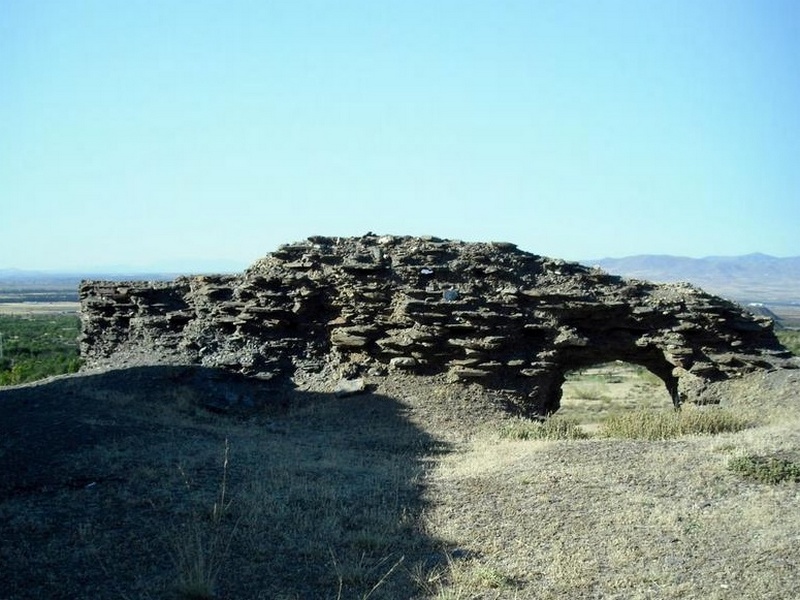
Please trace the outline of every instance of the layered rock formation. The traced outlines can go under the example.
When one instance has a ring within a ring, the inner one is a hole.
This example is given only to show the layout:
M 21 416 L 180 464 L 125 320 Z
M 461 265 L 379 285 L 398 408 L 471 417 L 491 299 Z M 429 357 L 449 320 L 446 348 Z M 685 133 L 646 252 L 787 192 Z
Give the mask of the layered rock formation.
M 184 277 L 171 282 L 83 281 L 80 290 L 83 329 L 81 351 L 86 368 L 146 364 L 178 364 L 211 366 L 264 379 L 279 377 L 340 379 L 383 374 L 393 369 L 422 374 L 447 373 L 452 382 L 476 382 L 509 395 L 528 413 L 544 415 L 558 410 L 565 374 L 571 370 L 618 359 L 642 365 L 662 379 L 676 403 L 699 399 L 707 384 L 750 371 L 795 365 L 773 334 L 771 320 L 751 314 L 735 304 L 686 284 L 662 285 L 623 279 L 577 264 L 526 253 L 507 243 L 470 243 L 430 238 L 367 235 L 359 238 L 312 237 L 303 242 L 282 246 L 238 276 Z

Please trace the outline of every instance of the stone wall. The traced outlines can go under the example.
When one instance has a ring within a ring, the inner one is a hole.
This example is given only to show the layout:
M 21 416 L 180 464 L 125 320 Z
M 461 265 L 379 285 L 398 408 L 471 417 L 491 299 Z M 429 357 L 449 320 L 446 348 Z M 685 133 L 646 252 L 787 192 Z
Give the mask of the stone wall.
M 510 395 L 531 415 L 557 411 L 567 371 L 617 359 L 644 366 L 662 379 L 676 403 L 699 398 L 706 384 L 750 371 L 796 365 L 774 337 L 771 320 L 748 313 L 738 305 L 685 284 L 662 285 L 624 279 L 577 264 L 530 254 L 509 243 L 469 243 L 431 238 L 368 235 L 358 238 L 313 237 L 303 242 L 282 246 L 238 276 L 183 277 L 171 282 L 84 281 L 80 289 L 83 331 L 80 349 L 87 368 L 150 364 L 205 365 L 264 379 L 279 377 L 336 379 L 383 374 L 393 369 L 422 374 L 446 373 L 452 381 L 475 382 Z

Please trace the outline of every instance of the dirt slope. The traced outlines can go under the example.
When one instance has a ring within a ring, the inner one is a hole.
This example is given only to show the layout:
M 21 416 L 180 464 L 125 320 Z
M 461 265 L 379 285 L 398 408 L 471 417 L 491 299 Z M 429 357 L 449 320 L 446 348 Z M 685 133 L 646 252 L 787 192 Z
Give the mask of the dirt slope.
M 501 402 L 477 388 L 449 385 L 441 378 L 395 377 L 377 382 L 370 393 L 348 398 L 227 379 L 211 370 L 145 367 L 70 377 L 0 391 L 0 499 L 2 599 L 67 598 L 471 598 L 799 598 L 800 495 L 797 484 L 770 485 L 748 482 L 726 468 L 731 457 L 742 454 L 781 454 L 800 461 L 800 372 L 783 370 L 734 381 L 720 390 L 722 405 L 752 420 L 753 427 L 735 434 L 651 442 L 602 439 L 540 442 L 503 439 L 499 433 L 510 418 Z

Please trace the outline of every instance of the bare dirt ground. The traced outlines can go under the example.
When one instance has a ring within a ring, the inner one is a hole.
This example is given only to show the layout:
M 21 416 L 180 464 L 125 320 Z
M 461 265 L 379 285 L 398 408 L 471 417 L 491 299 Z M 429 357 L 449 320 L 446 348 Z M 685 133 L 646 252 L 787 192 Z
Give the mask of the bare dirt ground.
M 730 458 L 744 454 L 781 455 L 800 461 L 800 371 L 759 374 L 727 384 L 721 394 L 723 405 L 752 422 L 744 432 L 650 442 L 601 438 L 545 441 L 507 439 L 500 432 L 513 420 L 500 400 L 475 387 L 452 386 L 440 378 L 393 377 L 373 383 L 370 393 L 344 398 L 317 392 L 239 380 L 209 370 L 158 366 L 56 378 L 48 382 L 0 390 L 0 559 L 1 599 L 65 598 L 167 598 L 308 599 L 370 598 L 507 599 L 800 598 L 800 491 L 796 482 L 772 485 L 748 481 L 728 469 Z M 591 429 L 605 414 L 649 405 L 652 410 L 670 410 L 632 367 L 613 365 L 605 370 L 591 370 L 565 384 L 564 412 Z

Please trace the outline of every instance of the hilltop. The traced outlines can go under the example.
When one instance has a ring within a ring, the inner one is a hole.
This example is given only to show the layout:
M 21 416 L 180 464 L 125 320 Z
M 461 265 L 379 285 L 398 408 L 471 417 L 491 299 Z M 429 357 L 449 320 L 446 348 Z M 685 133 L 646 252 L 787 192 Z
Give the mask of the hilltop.
M 84 372 L 0 390 L 0 505 L 3 600 L 63 599 L 292 600 L 506 600 L 532 598 L 547 600 L 735 598 L 781 599 L 800 596 L 796 540 L 800 533 L 800 371 L 775 340 L 770 321 L 688 285 L 638 283 L 573 263 L 524 253 L 511 244 L 367 236 L 349 240 L 318 238 L 281 247 L 240 275 L 187 277 L 153 282 L 87 281 L 81 285 Z M 679 411 L 673 409 L 678 382 L 704 389 Z M 536 415 L 560 410 L 542 421 L 523 418 L 518 409 L 535 400 Z M 518 403 L 512 385 L 529 392 Z
M 587 439 L 536 439 L 536 428 L 511 416 L 481 388 L 452 385 L 440 378 L 394 375 L 374 381 L 373 391 L 345 398 L 278 387 L 203 368 L 143 367 L 70 376 L 0 391 L 0 510 L 4 600 L 153 598 L 262 600 L 309 598 L 324 600 L 507 600 L 538 597 L 549 600 L 731 598 L 778 600 L 800 596 L 796 542 L 800 529 L 800 496 L 793 480 L 776 485 L 748 479 L 730 469 L 735 460 L 782 460 L 800 470 L 798 371 L 761 372 L 727 383 L 721 406 L 692 409 L 710 417 L 733 415 L 750 423 L 743 431 L 647 441 L 599 436 Z M 217 397 L 259 398 L 261 407 L 226 413 L 217 410 Z M 673 414 L 667 397 L 658 410 Z

